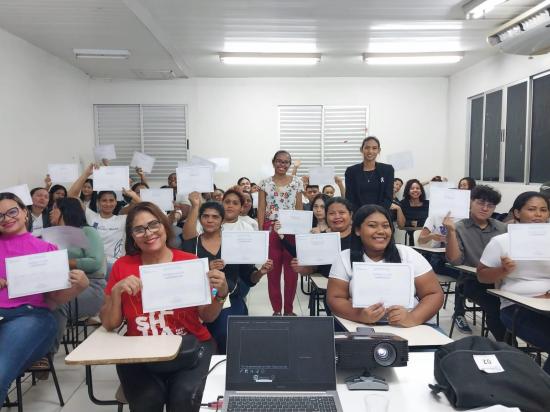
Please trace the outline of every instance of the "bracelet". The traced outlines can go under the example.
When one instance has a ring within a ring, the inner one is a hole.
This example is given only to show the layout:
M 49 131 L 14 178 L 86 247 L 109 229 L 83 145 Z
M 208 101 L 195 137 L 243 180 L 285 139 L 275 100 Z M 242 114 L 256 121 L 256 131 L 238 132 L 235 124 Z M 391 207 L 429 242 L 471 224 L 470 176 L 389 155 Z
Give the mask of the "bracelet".
M 227 295 L 223 297 L 222 297 L 218 295 L 216 295 L 215 300 L 220 303 L 223 304 L 224 304 L 228 296 L 229 295 Z

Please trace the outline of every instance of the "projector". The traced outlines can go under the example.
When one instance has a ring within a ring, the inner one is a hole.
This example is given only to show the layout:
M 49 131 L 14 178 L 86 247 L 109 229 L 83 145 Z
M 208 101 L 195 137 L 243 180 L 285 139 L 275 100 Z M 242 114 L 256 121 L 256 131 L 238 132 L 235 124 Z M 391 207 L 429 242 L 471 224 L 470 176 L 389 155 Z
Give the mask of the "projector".
M 399 367 L 406 366 L 408 361 L 408 341 L 396 335 L 388 333 L 375 333 L 373 328 L 358 328 L 358 332 L 351 332 L 335 333 L 335 343 L 337 362 L 337 367 L 343 369 L 364 369 L 365 371 L 361 376 L 351 377 L 346 380 L 349 390 L 365 389 L 372 390 L 389 390 L 386 382 L 382 379 L 371 376 L 370 371 L 377 367 Z

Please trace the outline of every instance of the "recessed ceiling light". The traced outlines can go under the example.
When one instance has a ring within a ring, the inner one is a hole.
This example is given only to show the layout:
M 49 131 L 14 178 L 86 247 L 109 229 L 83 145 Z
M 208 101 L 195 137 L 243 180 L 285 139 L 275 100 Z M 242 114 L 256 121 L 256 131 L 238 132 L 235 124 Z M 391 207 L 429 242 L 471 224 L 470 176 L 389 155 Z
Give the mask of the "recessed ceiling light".
M 220 61 L 225 64 L 240 65 L 314 65 L 319 63 L 321 59 L 321 55 L 316 53 L 227 53 L 219 53 Z
M 477 19 L 483 17 L 492 10 L 498 5 L 508 0 L 472 0 L 464 5 L 463 8 L 467 19 Z
M 396 37 L 394 38 L 376 38 L 370 40 L 367 49 L 369 53 L 415 53 L 438 52 L 458 52 L 463 50 L 459 37 L 442 37 L 434 39 L 433 37 Z
M 454 30 L 458 30 L 462 29 L 463 24 L 459 21 L 455 22 L 436 22 L 398 23 L 376 24 L 370 27 L 371 30 L 376 31 L 425 31 L 437 31 Z
M 74 52 L 76 58 L 83 59 L 128 59 L 131 53 L 127 50 L 100 49 L 73 49 L 73 54 Z
M 262 53 L 316 53 L 317 49 L 316 40 L 311 40 L 297 39 L 292 41 L 280 42 L 282 41 L 270 42 L 252 42 L 230 41 L 226 41 L 224 45 L 224 52 Z
M 463 57 L 463 53 L 363 53 L 363 61 L 370 65 L 419 65 L 442 64 L 451 64 L 459 62 Z

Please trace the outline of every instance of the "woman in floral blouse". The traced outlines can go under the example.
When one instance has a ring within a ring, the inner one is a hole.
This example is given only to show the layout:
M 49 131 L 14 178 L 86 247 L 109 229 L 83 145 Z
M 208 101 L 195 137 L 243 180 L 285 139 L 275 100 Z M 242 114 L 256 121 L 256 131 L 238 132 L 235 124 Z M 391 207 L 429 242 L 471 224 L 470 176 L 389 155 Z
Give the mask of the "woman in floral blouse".
M 284 315 L 295 316 L 293 312 L 293 302 L 295 297 L 297 285 L 297 276 L 290 264 L 292 257 L 282 244 L 280 239 L 272 228 L 273 224 L 278 218 L 278 210 L 302 210 L 302 201 L 301 192 L 304 190 L 302 180 L 287 173 L 291 163 L 291 155 L 286 151 L 281 150 L 276 152 L 272 160 L 274 175 L 260 182 L 258 213 L 258 222 L 260 227 L 271 232 L 269 242 L 269 257 L 273 262 L 273 268 L 268 274 L 268 289 L 270 301 L 275 315 L 281 315 L 282 310 Z M 284 306 L 281 294 L 280 280 L 283 267 L 284 267 Z

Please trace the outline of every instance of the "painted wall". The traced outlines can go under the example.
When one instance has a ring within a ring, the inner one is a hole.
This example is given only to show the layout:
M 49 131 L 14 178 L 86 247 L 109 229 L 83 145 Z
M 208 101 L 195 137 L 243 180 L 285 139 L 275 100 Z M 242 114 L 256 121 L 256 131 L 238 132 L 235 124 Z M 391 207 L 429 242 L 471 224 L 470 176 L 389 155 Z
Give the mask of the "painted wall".
M 80 153 L 90 152 L 93 146 L 93 118 L 91 106 L 89 102 L 89 79 L 84 73 L 53 56 L 19 38 L 0 29 L 0 48 L 3 57 L 0 64 L 0 139 L 2 150 L 2 172 L 0 176 L 0 189 L 17 184 L 28 183 L 30 188 L 43 184 L 48 162 L 79 162 Z

